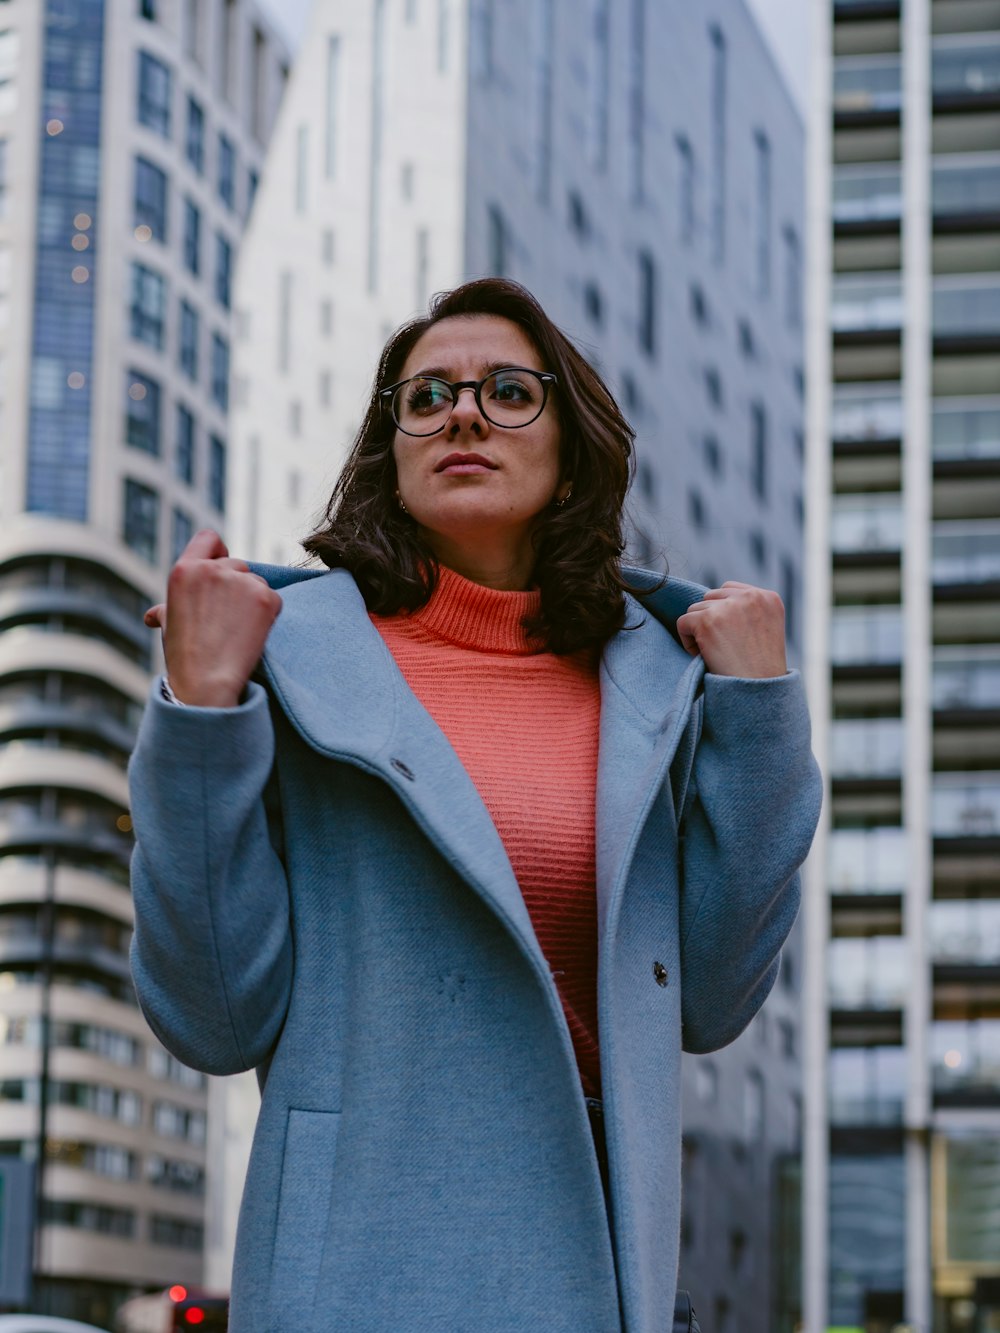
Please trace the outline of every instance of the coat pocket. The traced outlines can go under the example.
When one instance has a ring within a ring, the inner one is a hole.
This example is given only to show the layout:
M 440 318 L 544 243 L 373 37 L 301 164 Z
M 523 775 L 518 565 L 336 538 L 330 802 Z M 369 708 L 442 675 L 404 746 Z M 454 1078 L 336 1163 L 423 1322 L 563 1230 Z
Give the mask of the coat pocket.
M 326 1238 L 333 1187 L 333 1178 L 340 1113 L 292 1109 L 288 1112 L 278 1208 L 271 1286 L 272 1301 L 287 1314 L 289 1298 L 294 1300 L 294 1308 L 301 1310 L 311 1309 Z

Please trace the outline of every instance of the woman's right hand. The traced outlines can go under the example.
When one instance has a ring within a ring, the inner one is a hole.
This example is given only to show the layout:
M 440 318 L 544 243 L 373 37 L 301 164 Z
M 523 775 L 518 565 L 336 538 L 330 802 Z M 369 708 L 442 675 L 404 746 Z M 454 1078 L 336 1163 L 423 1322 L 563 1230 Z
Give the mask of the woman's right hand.
M 144 614 L 145 625 L 162 630 L 169 685 L 180 702 L 193 706 L 232 707 L 238 702 L 263 651 L 267 636 L 282 606 L 281 598 L 243 561 L 232 558 L 218 533 L 207 529 L 198 532 L 187 545 L 169 575 L 166 604 L 155 605 Z

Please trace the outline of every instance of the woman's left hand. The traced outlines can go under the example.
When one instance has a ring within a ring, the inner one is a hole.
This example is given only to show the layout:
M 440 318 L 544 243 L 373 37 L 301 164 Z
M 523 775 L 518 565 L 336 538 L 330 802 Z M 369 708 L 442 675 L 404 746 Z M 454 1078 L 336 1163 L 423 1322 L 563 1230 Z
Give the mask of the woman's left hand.
M 682 644 L 691 655 L 702 654 L 708 672 L 717 675 L 750 678 L 768 678 L 787 674 L 784 627 L 784 604 L 776 592 L 740 582 L 726 581 L 720 588 L 707 590 L 702 601 L 693 603 L 676 623 Z

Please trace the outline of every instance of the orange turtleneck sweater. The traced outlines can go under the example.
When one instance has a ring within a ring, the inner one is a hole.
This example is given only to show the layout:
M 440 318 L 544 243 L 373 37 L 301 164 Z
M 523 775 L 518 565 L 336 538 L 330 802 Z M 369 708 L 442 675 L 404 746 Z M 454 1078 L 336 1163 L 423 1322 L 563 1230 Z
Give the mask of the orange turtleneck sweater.
M 549 963 L 563 1004 L 586 1096 L 600 1096 L 596 979 L 595 813 L 600 701 L 597 667 L 589 653 L 560 656 L 541 650 L 525 633 L 522 620 L 539 609 L 540 593 L 499 591 L 480 586 L 443 567 L 437 588 L 426 605 L 414 613 L 371 617 L 411 689 L 447 737 L 469 774 L 497 828 L 522 891 L 540 947 Z

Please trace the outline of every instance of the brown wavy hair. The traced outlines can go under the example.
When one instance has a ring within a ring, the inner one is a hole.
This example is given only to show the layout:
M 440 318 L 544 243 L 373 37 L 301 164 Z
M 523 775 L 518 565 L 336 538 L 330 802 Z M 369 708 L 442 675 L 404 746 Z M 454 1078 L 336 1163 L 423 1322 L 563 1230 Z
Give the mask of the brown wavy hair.
M 369 610 L 382 615 L 416 610 L 427 602 L 436 585 L 439 566 L 412 518 L 399 508 L 393 445 L 396 425 L 380 398 L 380 391 L 400 379 L 405 361 L 418 340 L 433 324 L 457 316 L 494 315 L 510 320 L 524 329 L 539 353 L 543 367 L 558 376 L 553 395 L 560 427 L 560 474 L 572 481 L 572 496 L 562 508 L 553 504 L 537 521 L 533 534 L 536 557 L 532 576 L 541 593 L 539 615 L 526 619 L 526 631 L 556 654 L 599 648 L 625 625 L 627 584 L 621 572 L 624 502 L 634 469 L 633 432 L 603 380 L 524 287 L 507 279 L 485 277 L 434 297 L 427 316 L 412 319 L 393 334 L 381 354 L 365 416 L 318 527 L 301 545 L 329 567 L 345 567 L 353 574 Z

